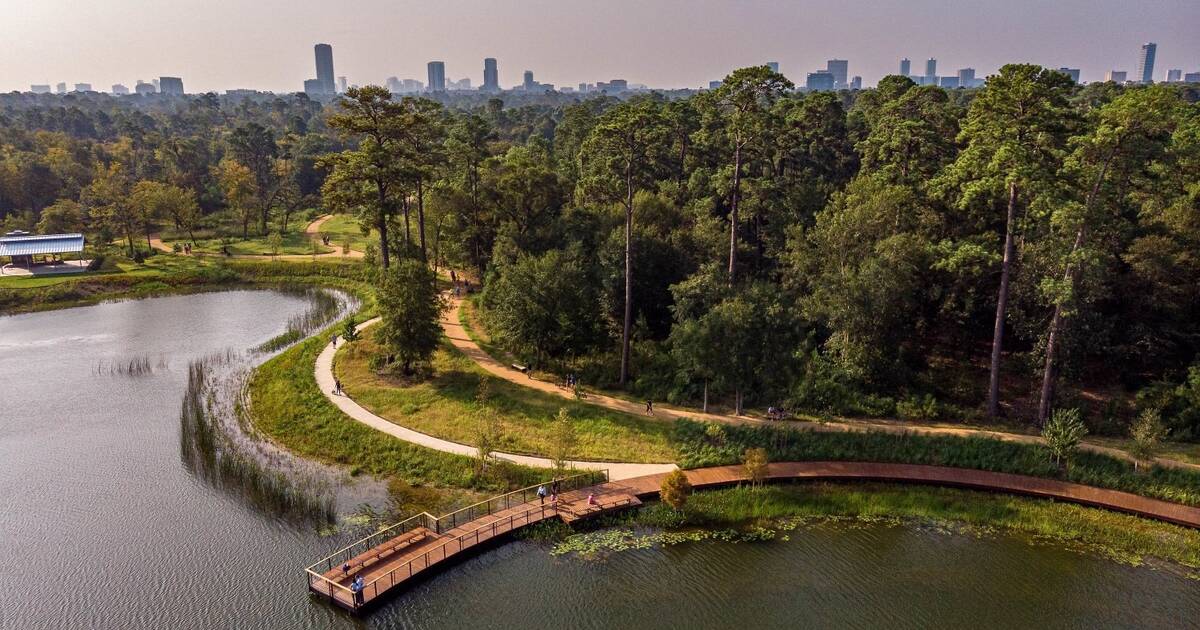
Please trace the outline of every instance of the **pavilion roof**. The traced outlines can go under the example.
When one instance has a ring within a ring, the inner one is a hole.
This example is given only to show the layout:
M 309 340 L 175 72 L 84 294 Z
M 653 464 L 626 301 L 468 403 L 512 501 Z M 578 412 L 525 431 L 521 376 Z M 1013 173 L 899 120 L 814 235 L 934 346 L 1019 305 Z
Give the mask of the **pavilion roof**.
M 60 253 L 79 252 L 83 250 L 84 244 L 84 238 L 82 234 L 21 235 L 8 235 L 0 236 L 0 256 L 15 256 Z

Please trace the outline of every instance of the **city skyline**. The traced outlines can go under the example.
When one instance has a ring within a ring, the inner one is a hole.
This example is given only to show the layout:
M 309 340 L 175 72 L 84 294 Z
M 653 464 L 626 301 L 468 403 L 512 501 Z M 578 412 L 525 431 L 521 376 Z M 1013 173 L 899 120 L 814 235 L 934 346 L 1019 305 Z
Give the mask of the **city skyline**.
M 184 77 L 190 90 L 198 92 L 245 88 L 293 93 L 312 72 L 312 56 L 300 52 L 324 41 L 338 48 L 339 68 L 352 84 L 383 83 L 388 76 L 423 77 L 429 60 L 444 60 L 446 79 L 470 77 L 475 85 L 482 84 L 481 59 L 488 57 L 500 60 L 499 85 L 507 88 L 521 83 L 521 71 L 532 68 L 548 84 L 565 85 L 606 80 L 615 76 L 661 88 L 702 86 L 741 66 L 777 61 L 782 72 L 797 83 L 830 58 L 849 59 L 851 75 L 863 76 L 867 86 L 896 71 L 899 58 L 938 59 L 948 76 L 959 68 L 974 67 L 983 78 L 1005 63 L 1022 62 L 1081 69 L 1083 81 L 1098 81 L 1110 69 L 1136 70 L 1140 45 L 1157 42 L 1156 68 L 1200 69 L 1200 39 L 1188 27 L 1200 21 L 1200 4 L 1169 1 L 1134 8 L 1112 0 L 1097 3 L 1063 2 L 1047 8 L 1029 0 L 992 7 L 946 7 L 931 0 L 917 0 L 902 7 L 882 7 L 852 0 L 838 5 L 659 1 L 616 8 L 567 3 L 532 2 L 515 5 L 459 1 L 437 8 L 375 2 L 335 10 L 310 0 L 296 0 L 286 11 L 270 2 L 255 5 L 219 0 L 187 13 L 141 0 L 112 0 L 103 11 L 66 10 L 66 0 L 49 0 L 15 9 L 15 18 L 0 24 L 0 35 L 12 49 L 0 63 L 0 90 L 28 90 L 30 85 L 85 82 L 100 86 L 131 82 L 133 76 L 166 73 Z M 826 19 L 851 23 L 854 28 L 816 34 L 810 25 Z M 993 28 L 953 31 L 940 27 L 948 21 L 987 24 Z M 404 37 L 393 37 L 381 24 L 404 17 Z M 440 24 L 452 24 L 455 38 L 447 38 Z M 126 34 L 119 43 L 108 37 L 115 29 Z M 50 48 L 46 41 L 68 42 Z M 172 31 L 173 37 L 149 36 Z

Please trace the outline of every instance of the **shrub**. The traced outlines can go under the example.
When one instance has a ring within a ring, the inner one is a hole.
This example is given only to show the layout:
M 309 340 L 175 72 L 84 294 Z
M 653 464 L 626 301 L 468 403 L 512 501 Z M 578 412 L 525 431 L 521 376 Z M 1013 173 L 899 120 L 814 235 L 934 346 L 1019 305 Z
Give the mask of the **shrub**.
M 665 477 L 660 488 L 660 500 L 677 512 L 683 510 L 692 491 L 692 487 L 683 470 L 675 469 Z
M 896 414 L 903 420 L 921 422 L 932 422 L 939 418 L 938 404 L 935 398 L 928 393 L 921 397 L 910 396 L 895 404 Z
M 1077 450 L 1080 442 L 1087 433 L 1087 429 L 1082 420 L 1078 408 L 1055 410 L 1050 419 L 1046 423 L 1042 431 L 1042 437 L 1045 439 L 1056 464 L 1061 465 L 1068 463 Z

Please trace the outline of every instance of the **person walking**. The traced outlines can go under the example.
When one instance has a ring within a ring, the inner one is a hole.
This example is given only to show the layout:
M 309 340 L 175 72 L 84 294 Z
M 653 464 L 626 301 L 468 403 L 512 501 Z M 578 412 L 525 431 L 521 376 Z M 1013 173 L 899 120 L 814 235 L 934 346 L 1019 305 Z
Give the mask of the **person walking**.
M 544 505 L 547 492 L 545 485 L 540 485 L 537 489 L 537 495 L 539 499 L 541 505 Z
M 337 395 L 342 395 L 342 386 L 339 379 L 335 377 L 334 382 L 335 386 L 333 394 Z
M 653 405 L 653 401 L 651 399 L 647 399 L 646 402 L 645 413 L 648 415 L 654 415 Z
M 336 348 L 337 344 L 338 335 L 334 334 L 332 337 L 331 342 L 333 348 Z

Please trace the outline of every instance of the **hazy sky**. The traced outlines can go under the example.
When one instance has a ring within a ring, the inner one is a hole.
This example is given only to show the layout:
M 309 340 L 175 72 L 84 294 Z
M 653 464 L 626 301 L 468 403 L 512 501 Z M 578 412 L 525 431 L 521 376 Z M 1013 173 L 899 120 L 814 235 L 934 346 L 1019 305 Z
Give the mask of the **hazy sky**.
M 482 57 L 498 57 L 501 83 L 507 87 L 520 81 L 522 70 L 532 69 L 539 81 L 563 85 L 619 78 L 660 87 L 701 86 L 739 66 L 778 61 L 782 72 L 798 83 L 829 58 L 849 58 L 850 75 L 862 75 L 867 85 L 896 70 L 901 56 L 913 59 L 913 72 L 923 72 L 925 58 L 937 57 L 940 75 L 973 66 L 981 77 L 1006 62 L 1023 61 L 1082 68 L 1084 81 L 1101 79 L 1108 68 L 1135 71 L 1141 42 L 1158 42 L 1157 80 L 1171 67 L 1200 72 L 1200 0 L 831 0 L 825 1 L 593 0 L 0 0 L 0 90 L 28 90 L 31 83 L 88 82 L 100 90 L 162 75 L 182 76 L 189 93 L 242 87 L 297 92 L 315 74 L 312 45 L 320 41 L 333 45 L 336 73 L 357 84 L 381 83 L 389 76 L 424 80 L 427 60 L 444 60 L 448 78 L 470 77 L 476 86 L 482 81 Z

